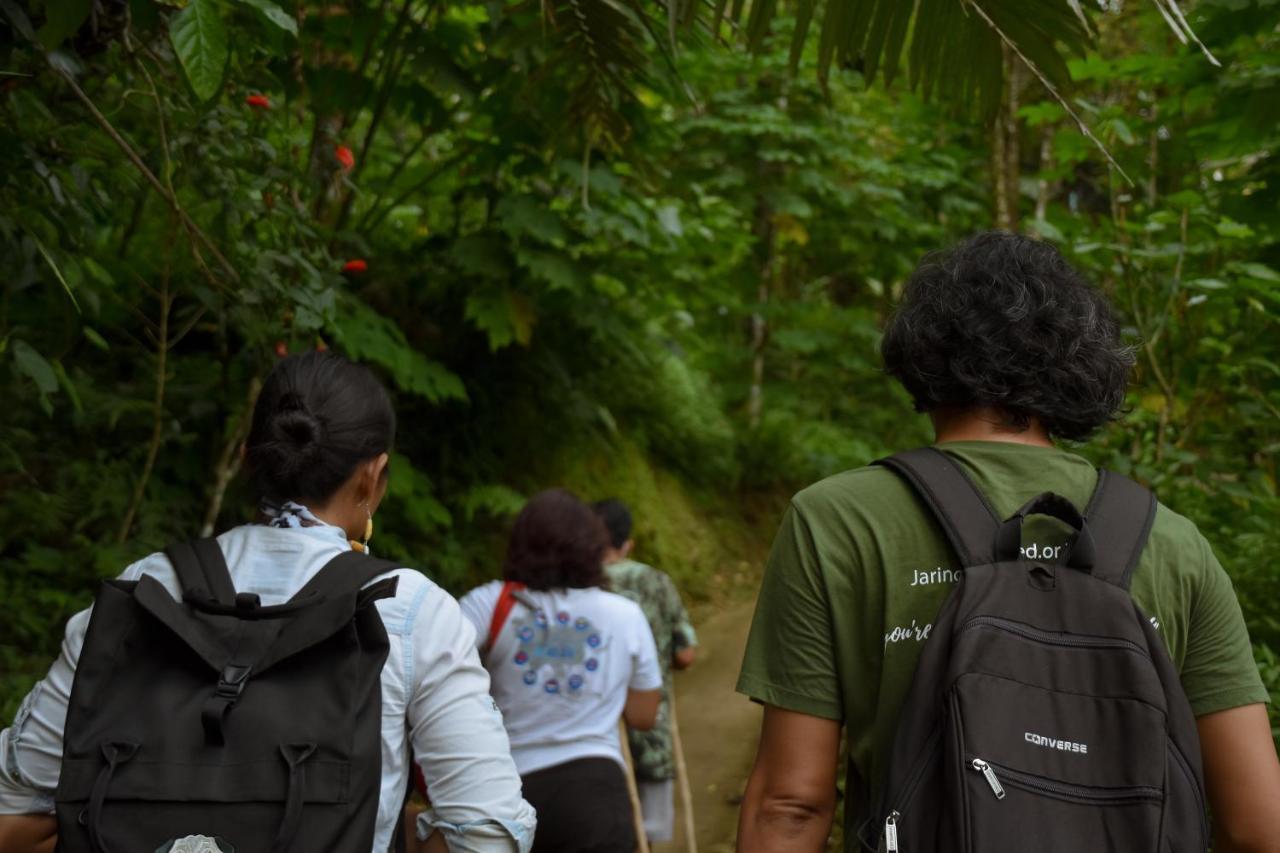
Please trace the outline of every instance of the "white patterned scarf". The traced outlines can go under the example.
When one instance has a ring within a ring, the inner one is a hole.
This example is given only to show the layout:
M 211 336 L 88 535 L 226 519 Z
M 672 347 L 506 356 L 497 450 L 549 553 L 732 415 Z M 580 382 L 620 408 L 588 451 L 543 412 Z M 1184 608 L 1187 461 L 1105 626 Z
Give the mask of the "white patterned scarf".
M 307 507 L 292 501 L 287 501 L 279 505 L 264 503 L 260 506 L 260 511 L 267 519 L 266 523 L 270 526 L 280 528 L 294 528 L 318 526 L 331 526 L 314 515 Z

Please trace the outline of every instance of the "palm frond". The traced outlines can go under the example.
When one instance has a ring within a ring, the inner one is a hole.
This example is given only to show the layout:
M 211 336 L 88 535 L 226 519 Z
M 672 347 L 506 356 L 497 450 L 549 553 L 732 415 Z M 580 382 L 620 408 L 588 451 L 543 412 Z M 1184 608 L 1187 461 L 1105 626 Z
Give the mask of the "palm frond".
M 1204 43 L 1198 37 L 1186 19 L 1176 0 L 1153 0 L 1168 24 L 1182 43 L 1194 42 L 1214 66 L 1221 68 L 1221 64 Z
M 1065 57 L 1083 54 L 1093 37 L 1077 0 L 796 0 L 787 7 L 796 19 L 791 38 L 791 62 L 797 66 L 814 23 L 818 23 L 818 72 L 825 80 L 833 65 L 861 68 L 868 82 L 881 77 L 886 85 L 893 85 L 906 59 L 909 86 L 948 100 L 963 98 L 986 115 L 997 110 L 1003 83 L 997 27 L 1057 86 L 1064 86 L 1070 79 Z M 744 4 L 736 0 L 727 12 L 731 22 L 742 23 L 748 47 L 762 45 L 781 10 L 780 0 L 753 0 L 745 21 L 741 20 Z M 716 4 L 715 26 L 726 5 L 722 0 Z M 983 15 L 974 15 L 970 5 L 979 4 Z
M 1070 84 L 1067 58 L 1082 55 L 1095 42 L 1095 33 L 1081 0 L 791 0 L 784 9 L 796 19 L 790 41 L 792 67 L 797 66 L 816 21 L 818 28 L 818 72 L 825 81 L 833 65 L 862 68 L 868 83 L 879 77 L 892 86 L 905 55 L 910 87 L 989 116 L 997 110 L 1004 85 L 1000 44 L 1005 40 L 1059 92 Z M 754 50 L 762 46 L 784 5 L 780 0 L 705 0 L 714 10 L 709 24 L 717 34 L 723 19 L 742 26 L 746 44 Z M 1197 45 L 1212 63 L 1219 64 L 1188 23 L 1177 0 L 1152 0 L 1180 41 Z
M 678 76 L 676 41 L 692 28 L 704 28 L 719 39 L 725 22 L 731 27 L 730 40 L 742 40 L 750 50 L 763 50 L 783 10 L 795 19 L 790 38 L 790 59 L 793 69 L 800 63 L 810 36 L 817 29 L 817 73 L 825 81 L 834 66 L 859 68 L 867 81 L 893 85 L 905 68 L 906 84 L 924 95 L 991 118 L 998 111 L 1005 84 L 1002 45 L 1007 45 L 1079 123 L 1086 136 L 1102 146 L 1074 112 L 1066 94 L 1072 81 L 1067 59 L 1085 54 L 1097 37 L 1081 0 L 786 0 L 652 0 L 541 0 L 549 36 L 560 41 L 563 61 L 578 68 L 569 103 L 575 121 L 587 130 L 588 138 L 618 145 L 629 130 L 622 113 L 652 70 L 652 51 L 657 48 L 667 68 Z M 1152 0 L 1183 43 L 1194 42 L 1215 65 L 1217 61 L 1195 34 L 1176 0 Z
M 637 102 L 637 90 L 649 82 L 655 50 L 667 70 L 676 75 L 676 39 L 685 22 L 695 19 L 688 4 L 675 0 L 540 0 L 544 28 L 556 74 L 567 82 L 566 114 L 570 124 L 583 130 L 587 144 L 616 148 L 629 134 L 628 109 Z
M 1004 43 L 1042 83 L 1048 92 L 1077 124 L 1078 128 L 1084 136 L 1092 142 L 1129 185 L 1133 186 L 1134 182 L 1094 133 L 1068 100 L 1064 97 L 1044 73 L 998 25 L 988 17 L 986 12 L 969 0 L 975 11 L 994 30 Z

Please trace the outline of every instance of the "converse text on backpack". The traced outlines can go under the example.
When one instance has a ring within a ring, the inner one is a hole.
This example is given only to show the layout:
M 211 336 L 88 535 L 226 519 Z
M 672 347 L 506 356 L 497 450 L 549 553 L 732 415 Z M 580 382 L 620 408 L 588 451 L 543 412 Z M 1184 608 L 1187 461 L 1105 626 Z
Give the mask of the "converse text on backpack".
M 1024 737 L 1025 741 L 1034 745 L 1057 750 L 1082 754 L 1088 754 L 1088 744 L 1052 738 L 1030 732 L 1025 732 Z

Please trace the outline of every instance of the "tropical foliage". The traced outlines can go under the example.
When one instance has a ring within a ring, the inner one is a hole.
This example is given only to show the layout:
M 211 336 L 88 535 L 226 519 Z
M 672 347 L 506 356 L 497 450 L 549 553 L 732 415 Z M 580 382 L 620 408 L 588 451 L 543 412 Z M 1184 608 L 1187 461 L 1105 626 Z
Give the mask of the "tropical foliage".
M 0 701 L 11 703 L 56 652 L 61 622 L 88 601 L 93 581 L 172 539 L 237 523 L 251 508 L 237 457 L 256 387 L 279 353 L 329 346 L 376 366 L 394 389 L 402 428 L 374 550 L 415 564 L 455 591 L 493 572 L 505 520 L 532 489 L 563 482 L 592 497 L 619 494 L 636 505 L 645 551 L 701 597 L 751 576 L 789 490 L 928 435 L 877 367 L 878 327 L 918 256 L 963 234 L 1002 223 L 1056 240 L 1116 298 L 1143 358 L 1129 416 L 1088 449 L 1102 462 L 1136 473 L 1208 532 L 1236 580 L 1269 682 L 1280 688 L 1276 518 L 1280 420 L 1280 236 L 1277 114 L 1280 5 L 1268 0 L 1202 0 L 1184 11 L 1169 0 L 1095 10 L 1067 0 L 944 2 L 775 3 L 509 2 L 194 0 L 0 0 L 0 136 L 9 159 L 0 180 L 0 389 L 9 403 L 0 422 L 0 591 L 7 618 L 0 630 Z M 1222 66 L 1181 40 L 1193 28 Z M 1069 107 L 1108 150 L 1081 134 Z

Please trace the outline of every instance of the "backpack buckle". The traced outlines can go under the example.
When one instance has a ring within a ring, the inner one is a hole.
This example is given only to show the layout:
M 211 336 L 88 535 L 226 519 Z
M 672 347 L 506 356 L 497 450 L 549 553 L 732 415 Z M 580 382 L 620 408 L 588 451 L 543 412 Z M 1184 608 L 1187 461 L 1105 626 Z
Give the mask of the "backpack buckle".
M 216 696 L 233 702 L 238 699 L 243 691 L 253 667 L 247 665 L 229 664 L 222 670 L 215 692 Z
M 252 669 L 251 665 L 227 664 L 220 675 L 213 695 L 202 705 L 201 720 L 208 744 L 219 746 L 224 745 L 225 741 L 223 729 L 224 718 L 230 709 L 238 700 L 243 692 Z

